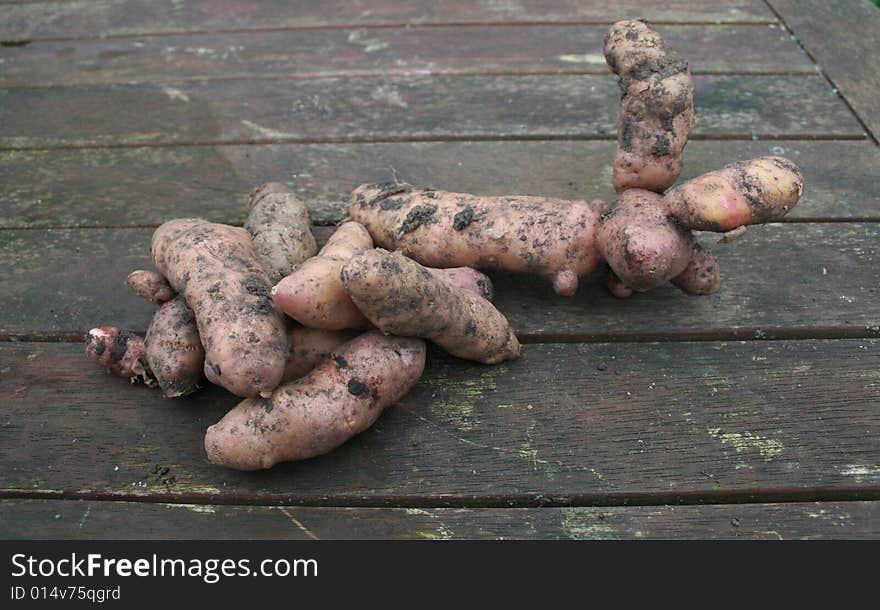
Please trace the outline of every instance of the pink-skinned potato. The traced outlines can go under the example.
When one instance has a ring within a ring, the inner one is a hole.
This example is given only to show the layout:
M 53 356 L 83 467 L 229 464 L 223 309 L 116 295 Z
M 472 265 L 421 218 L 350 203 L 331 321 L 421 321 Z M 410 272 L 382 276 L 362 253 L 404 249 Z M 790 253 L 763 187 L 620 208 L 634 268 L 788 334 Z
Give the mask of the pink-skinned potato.
M 199 389 L 203 374 L 205 352 L 200 340 L 194 314 L 187 306 L 182 296 L 178 296 L 161 305 L 154 315 L 145 337 L 145 344 L 147 361 L 165 398 L 173 398 L 187 395 Z
M 85 340 L 85 351 L 88 358 L 115 375 L 129 379 L 134 383 L 139 380 L 150 386 L 154 384 L 155 380 L 147 362 L 144 340 L 132 331 L 125 330 L 112 326 L 104 326 L 91 329 L 87 334 Z
M 492 197 L 417 188 L 405 183 L 362 184 L 352 192 L 348 214 L 366 227 L 378 247 L 401 252 L 425 266 L 438 268 L 467 267 L 478 269 L 493 269 L 536 274 L 551 281 L 557 294 L 571 296 L 577 291 L 578 278 L 594 271 L 601 262 L 595 240 L 595 229 L 600 215 L 608 206 L 602 201 L 585 202 L 526 196 Z
M 629 188 L 639 188 L 661 193 L 674 184 L 682 169 L 683 152 L 695 121 L 693 83 L 688 64 L 666 45 L 660 35 L 643 22 L 635 20 L 625 20 L 613 24 L 605 37 L 604 50 L 608 66 L 619 78 L 621 97 L 618 124 L 618 147 L 613 169 L 613 185 L 619 194 Z
M 474 269 L 467 267 L 455 267 L 446 269 L 432 268 L 427 268 L 430 273 L 460 289 L 468 291 L 478 295 L 491 302 L 494 297 L 494 288 L 491 279 L 486 275 Z
M 327 330 L 364 329 L 369 327 L 369 322 L 346 296 L 339 277 L 340 268 L 353 256 L 373 247 L 373 242 L 365 228 L 356 222 L 346 222 L 339 226 L 316 256 L 307 260 L 272 288 L 271 296 L 279 309 L 302 325 Z
M 598 240 L 600 251 L 615 275 L 629 290 L 644 291 L 660 286 L 686 270 L 692 251 L 691 234 L 669 218 L 662 204 L 661 196 L 653 192 L 641 189 L 629 189 L 619 195 L 616 205 L 603 216 L 598 232 Z
M 250 397 L 269 393 L 280 383 L 284 372 L 288 349 L 284 319 L 273 303 L 270 295 L 271 285 L 253 249 L 250 236 L 244 229 L 197 219 L 177 219 L 163 224 L 155 231 L 152 241 L 153 262 L 175 290 L 184 297 L 187 305 L 194 313 L 200 338 L 205 350 L 204 372 L 208 380 L 239 396 Z
M 342 269 L 341 276 L 346 291 L 354 302 L 374 325 L 384 333 L 425 338 L 437 344 L 454 356 L 490 364 L 517 358 L 520 352 L 520 345 L 507 320 L 489 301 L 470 291 L 458 288 L 433 274 L 426 268 L 398 252 L 390 253 L 384 250 L 374 249 L 352 257 Z
M 311 231 L 310 215 L 307 205 L 285 186 L 279 183 L 268 183 L 254 189 L 249 198 L 249 212 L 244 227 L 251 235 L 254 249 L 264 270 L 273 284 L 279 281 L 293 271 L 295 267 L 314 255 L 317 251 L 315 239 Z
M 354 338 L 360 333 L 356 330 L 328 330 L 305 327 L 295 322 L 290 322 L 288 332 L 288 340 L 290 349 L 283 378 L 283 382 L 293 381 L 308 374 L 316 366 L 328 357 L 338 347 Z
M 208 429 L 205 439 L 205 449 L 210 462 L 223 467 L 246 471 L 270 468 L 280 462 L 306 459 L 329 452 L 370 427 L 384 410 L 404 396 L 419 379 L 424 369 L 426 349 L 424 341 L 418 339 L 386 336 L 377 331 L 370 331 L 341 346 L 304 378 L 279 386 L 269 398 L 248 399 L 240 403 L 216 424 Z
M 781 219 L 795 206 L 803 192 L 804 180 L 800 171 L 794 163 L 782 157 L 768 156 L 730 165 L 722 169 L 704 174 L 675 187 L 664 196 L 664 205 L 684 226 L 696 230 L 727 232 L 742 226 L 769 222 Z
M 154 303 L 161 304 L 171 300 L 175 295 L 174 289 L 170 286 L 164 276 L 156 272 L 147 270 L 135 270 L 128 275 L 127 279 L 127 283 L 134 292 L 149 302 Z

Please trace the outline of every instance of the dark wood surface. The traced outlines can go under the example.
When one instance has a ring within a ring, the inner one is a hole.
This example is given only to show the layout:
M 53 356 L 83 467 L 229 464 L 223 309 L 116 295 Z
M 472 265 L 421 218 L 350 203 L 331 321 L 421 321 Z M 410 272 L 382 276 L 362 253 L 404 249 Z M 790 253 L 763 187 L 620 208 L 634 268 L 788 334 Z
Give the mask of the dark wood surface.
M 257 538 L 880 538 L 880 344 L 877 108 L 876 15 L 870 5 L 748 0 L 698 2 L 378 2 L 229 2 L 218 12 L 205 0 L 0 1 L 0 333 L 0 538 L 215 537 L 231 532 Z M 465 363 L 431 349 L 426 377 L 367 432 L 327 456 L 247 475 L 208 465 L 201 445 L 204 433 L 237 399 L 215 387 L 178 402 L 104 374 L 84 358 L 80 336 L 93 325 L 115 323 L 143 332 L 153 311 L 123 286 L 130 269 L 147 265 L 150 231 L 169 217 L 200 215 L 220 222 L 242 223 L 247 190 L 270 179 L 286 182 L 309 201 L 320 240 L 343 215 L 348 191 L 361 182 L 395 179 L 452 190 L 609 199 L 617 104 L 617 87 L 602 65 L 601 39 L 609 23 L 623 17 L 648 17 L 690 62 L 696 76 L 697 128 L 686 152 L 684 179 L 754 155 L 783 154 L 802 166 L 808 184 L 803 200 L 783 223 L 750 229 L 742 240 L 714 247 L 722 263 L 723 290 L 712 297 L 688 298 L 671 287 L 619 302 L 589 279 L 574 299 L 556 298 L 543 283 L 496 273 L 497 302 L 526 344 L 522 359 L 493 368 Z
M 584 286 L 573 299 L 555 296 L 548 283 L 519 275 L 490 273 L 496 284 L 496 304 L 509 318 L 519 336 L 525 341 L 624 340 L 707 338 L 880 337 L 880 223 L 790 223 L 753 227 L 739 240 L 729 245 L 715 244 L 719 236 L 705 233 L 701 238 L 717 252 L 722 272 L 723 290 L 704 298 L 688 297 L 670 285 L 623 301 L 612 297 L 600 282 L 601 272 L 584 280 Z M 92 326 L 115 323 L 143 333 L 155 309 L 124 285 L 129 270 L 150 266 L 149 247 L 152 228 L 112 228 L 3 231 L 0 243 L 0 265 L 9 271 L 0 278 L 0 337 L 79 338 Z M 331 226 L 314 229 L 321 241 L 330 234 Z
M 867 0 L 854 0 L 846 2 L 823 2 L 819 0 L 769 0 L 769 4 L 784 18 L 787 26 L 821 68 L 824 73 L 839 90 L 855 112 L 876 139 L 880 138 L 880 105 L 877 94 L 880 77 L 880 66 L 875 59 L 876 50 L 880 48 L 880 11 Z
M 568 142 L 445 142 L 247 146 L 243 145 L 146 148 L 12 151 L 0 152 L 0 182 L 6 185 L 0 212 L 1 228 L 143 226 L 155 226 L 174 216 L 201 215 L 213 221 L 243 223 L 248 189 L 270 180 L 285 180 L 311 207 L 313 223 L 330 226 L 343 217 L 351 190 L 360 183 L 400 179 L 419 185 L 488 195 L 529 194 L 574 199 L 612 199 L 611 175 L 615 144 L 610 141 Z M 880 150 L 869 141 L 692 141 L 685 150 L 684 180 L 733 162 L 767 154 L 784 154 L 795 160 L 809 178 L 804 196 L 784 221 L 875 221 L 880 219 L 875 176 L 880 175 Z
M 243 473 L 218 469 L 207 462 L 203 447 L 204 431 L 238 401 L 234 396 L 214 387 L 182 400 L 164 400 L 158 392 L 99 372 L 83 357 L 80 343 L 8 343 L 0 345 L 6 373 L 0 382 L 0 399 L 7 404 L 0 427 L 6 436 L 23 440 L 0 455 L 4 495 L 101 499 L 145 499 L 186 502 L 271 503 L 341 506 L 511 506 L 835 499 L 880 499 L 880 469 L 877 465 L 880 340 L 833 340 L 571 344 L 550 343 L 525 346 L 521 359 L 498 366 L 478 366 L 431 350 L 425 375 L 412 391 L 366 432 L 326 456 L 277 466 L 269 472 Z
M 707 0 L 696 4 L 688 0 L 669 0 L 662 2 L 645 2 L 641 0 L 621 0 L 613 3 L 576 0 L 526 0 L 514 3 L 500 2 L 473 3 L 466 0 L 449 0 L 439 3 L 422 0 L 373 0 L 354 3 L 344 0 L 302 0 L 294 4 L 285 0 L 240 0 L 224 3 L 222 11 L 215 10 L 213 0 L 192 0 L 184 4 L 173 0 L 72 0 L 61 3 L 49 1 L 8 7 L 0 27 L 0 37 L 13 40 L 94 38 L 97 33 L 101 36 L 137 36 L 152 33 L 218 32 L 305 28 L 449 25 L 505 23 L 547 24 L 570 23 L 609 23 L 623 18 L 643 18 L 666 23 L 776 23 L 777 19 L 762 0 Z
M 305 80 L 269 79 L 240 79 L 177 83 L 173 87 L 156 84 L 3 89 L 0 110 L 0 149 L 228 143 L 292 143 L 501 139 L 615 139 L 619 90 L 612 76 L 584 75 L 358 77 Z M 863 128 L 822 78 L 799 75 L 695 76 L 696 93 L 703 103 L 693 137 L 863 138 Z
M 291 540 L 358 539 L 442 540 L 455 539 L 572 539 L 577 540 L 654 539 L 723 539 L 762 540 L 835 538 L 840 539 L 880 539 L 880 502 L 840 502 L 685 506 L 529 508 L 515 509 L 469 508 L 369 508 L 238 506 L 201 504 L 33 500 L 1 500 L 0 513 L 9 517 L 9 526 L 25 538 L 78 540 L 107 539 L 226 539 L 229 531 L 238 539 L 287 539 Z M 217 524 L 223 522 L 224 530 L 218 531 Z
M 156 82 L 164 84 L 193 80 L 253 77 L 307 77 L 387 75 L 541 73 L 608 74 L 601 48 L 607 25 L 483 26 L 472 28 L 403 28 L 308 30 L 196 34 L 178 40 L 163 36 L 52 42 L 38 41 L 6 51 L 0 85 L 14 87 Z M 692 58 L 691 69 L 696 74 L 737 72 L 815 74 L 814 67 L 781 25 L 660 26 L 659 31 L 683 56 Z

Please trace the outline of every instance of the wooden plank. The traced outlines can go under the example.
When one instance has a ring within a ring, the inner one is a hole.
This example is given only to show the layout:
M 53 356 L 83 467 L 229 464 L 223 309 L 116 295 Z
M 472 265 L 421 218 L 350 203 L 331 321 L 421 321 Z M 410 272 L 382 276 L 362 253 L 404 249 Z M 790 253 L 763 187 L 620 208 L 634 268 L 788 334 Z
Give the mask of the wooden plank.
M 241 473 L 208 465 L 203 450 L 203 432 L 239 400 L 216 386 L 176 402 L 163 399 L 158 392 L 106 374 L 84 357 L 81 343 L 1 343 L 0 393 L 2 442 L 0 495 L 60 499 L 148 499 L 152 501 L 239 504 L 300 504 L 334 506 L 513 507 L 556 505 L 713 503 L 880 499 L 880 340 L 863 340 L 622 344 L 545 344 L 525 346 L 521 359 L 492 367 L 449 358 L 432 348 L 424 378 L 369 430 L 328 455 L 298 463 L 280 465 L 267 472 Z
M 516 275 L 491 273 L 496 285 L 496 302 L 524 341 L 630 340 L 708 338 L 865 337 L 880 334 L 880 264 L 880 223 L 840 223 L 820 224 L 791 223 L 751 228 L 746 237 L 730 245 L 715 245 L 722 272 L 722 288 L 716 295 L 690 298 L 670 285 L 623 301 L 613 298 L 596 278 L 587 278 L 575 298 L 554 297 L 547 283 Z M 149 266 L 149 241 L 153 229 L 88 229 L 84 230 L 0 231 L 0 267 L 8 271 L 0 277 L 0 337 L 79 337 L 91 327 L 110 323 L 144 332 L 154 309 L 125 286 L 125 277 L 133 269 Z M 329 227 L 318 232 L 322 240 L 333 230 Z M 706 241 L 713 243 L 718 237 L 711 233 Z
M 311 206 L 313 222 L 332 225 L 344 216 L 349 194 L 357 184 L 395 179 L 442 189 L 490 195 L 527 194 L 567 198 L 612 199 L 611 174 L 615 143 L 602 141 L 561 142 L 467 142 L 183 147 L 0 152 L 0 224 L 1 228 L 156 225 L 176 216 L 203 216 L 213 221 L 243 223 L 248 190 L 266 181 L 285 181 Z M 805 194 L 786 220 L 880 220 L 875 176 L 880 175 L 880 152 L 871 142 L 747 141 L 694 141 L 686 147 L 683 180 L 736 161 L 768 154 L 786 155 L 801 167 L 807 182 Z
M 847 2 L 823 2 L 816 0 L 769 0 L 769 4 L 784 18 L 786 24 L 839 90 L 873 135 L 875 140 L 880 139 L 880 105 L 877 100 L 880 95 L 880 69 L 875 58 L 876 52 L 880 47 L 880 11 L 867 0 L 854 0 Z
M 179 83 L 174 87 L 148 84 L 0 90 L 0 148 L 166 145 L 178 143 L 245 143 L 556 138 L 614 138 L 620 92 L 612 76 L 539 75 L 533 76 L 370 77 L 305 80 L 256 80 L 248 79 Z M 694 133 L 700 137 L 864 137 L 864 130 L 824 80 L 818 77 L 753 75 L 749 76 L 695 76 L 699 118 Z
M 206 79 L 279 76 L 297 78 L 358 75 L 583 73 L 604 74 L 608 72 L 601 45 L 608 26 L 591 25 L 583 26 L 498 26 L 455 28 L 394 28 L 366 30 L 308 30 L 191 35 L 184 38 L 164 36 L 61 42 L 37 42 L 3 51 L 1 87 L 22 87 L 122 83 L 168 83 Z M 781 26 L 768 25 L 682 26 L 658 26 L 665 40 L 687 58 L 694 73 L 815 73 L 812 63 Z
M 642 18 L 665 23 L 742 23 L 772 23 L 777 19 L 760 0 L 708 0 L 697 4 L 684 0 L 646 3 L 640 0 L 621 0 L 613 3 L 577 0 L 521 0 L 517 2 L 471 2 L 464 0 L 451 0 L 440 3 L 428 3 L 421 0 L 361 1 L 354 3 L 343 0 L 303 0 L 293 3 L 283 0 L 240 0 L 224 3 L 223 10 L 217 10 L 213 0 L 191 0 L 181 3 L 170 0 L 78 0 L 61 3 L 37 3 L 6 7 L 0 29 L 0 39 L 80 38 L 139 35 L 149 33 L 212 32 L 247 30 L 404 25 L 515 23 L 607 23 L 626 18 Z
M 446 509 L 238 506 L 221 505 L 0 499 L 0 539 L 36 540 L 155 539 L 174 540 L 199 539 L 279 539 L 294 540 L 317 539 L 574 539 L 578 540 L 643 539 L 880 539 L 880 502 L 790 503 L 698 506 L 525 508 L 521 509 L 462 508 Z

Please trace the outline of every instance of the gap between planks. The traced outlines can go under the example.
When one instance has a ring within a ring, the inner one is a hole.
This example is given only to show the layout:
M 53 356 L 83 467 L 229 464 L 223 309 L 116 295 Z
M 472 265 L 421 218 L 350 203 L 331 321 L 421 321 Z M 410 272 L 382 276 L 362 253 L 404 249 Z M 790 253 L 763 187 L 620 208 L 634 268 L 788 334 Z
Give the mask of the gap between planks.
M 813 54 L 804 44 L 785 20 L 769 0 L 763 0 L 767 7 L 777 18 L 779 23 L 790 35 L 801 50 L 817 68 L 818 72 L 825 80 L 842 101 L 866 133 L 868 139 L 875 144 L 880 145 L 880 141 L 875 137 L 860 115 L 856 111 L 850 102 L 843 94 Z
M 763 326 L 759 327 L 740 327 L 722 330 L 693 330 L 647 333 L 643 332 L 586 333 L 561 334 L 545 333 L 517 333 L 517 338 L 521 343 L 534 345 L 568 343 L 601 344 L 606 343 L 658 343 L 683 342 L 763 341 L 840 340 L 875 339 L 880 335 L 880 328 L 872 326 L 851 328 L 834 326 L 800 327 L 782 327 Z M 80 343 L 87 332 L 71 330 L 21 333 L 0 333 L 0 343 Z M 146 331 L 140 330 L 134 334 L 144 335 Z
M 164 142 L 157 142 L 110 144 L 65 144 L 45 146 L 0 146 L 0 152 L 19 151 L 118 149 L 225 146 L 253 146 L 293 144 L 300 145 L 339 144 L 381 144 L 459 142 L 514 142 L 559 141 L 571 142 L 586 141 L 616 141 L 616 135 L 570 135 L 548 134 L 504 135 L 490 135 L 461 134 L 436 136 L 424 135 L 417 136 L 375 137 L 284 138 L 204 140 L 176 140 Z M 696 134 L 689 137 L 690 141 L 862 141 L 870 139 L 867 133 L 846 135 L 812 134 Z
M 269 80 L 278 81 L 283 80 L 300 81 L 334 79 L 363 78 L 454 77 L 458 76 L 473 77 L 546 76 L 608 76 L 608 69 L 575 69 L 568 68 L 553 70 L 495 70 L 489 71 L 445 69 L 399 69 L 353 70 L 342 72 L 320 72 L 301 74 L 282 72 L 243 76 L 238 75 L 220 76 L 196 76 L 180 78 L 169 77 L 160 81 L 109 81 L 105 83 L 59 83 L 14 85 L 0 86 L 0 91 L 6 91 L 42 89 L 66 89 L 89 88 L 101 84 L 108 84 L 124 86 L 182 84 L 196 84 L 246 79 L 256 81 Z M 691 70 L 693 76 L 771 76 L 821 78 L 819 73 L 800 70 L 772 70 L 757 72 L 742 70 Z
M 809 488 L 804 487 L 672 492 L 645 492 L 578 494 L 567 495 L 519 494 L 480 497 L 448 495 L 425 497 L 373 496 L 369 497 L 337 495 L 329 496 L 301 497 L 294 501 L 283 495 L 266 495 L 256 498 L 243 494 L 179 493 L 160 492 L 141 495 L 117 492 L 9 489 L 0 489 L 0 499 L 32 499 L 77 500 L 257 506 L 352 507 L 363 508 L 541 508 L 618 506 L 651 506 L 674 505 L 678 506 L 813 502 L 865 501 L 880 500 L 880 486 L 872 485 L 825 488 L 821 487 Z
M 18 39 L 14 38 L 3 40 L 9 46 L 25 46 L 33 42 L 70 42 L 94 40 L 134 39 L 144 37 L 180 37 L 207 34 L 273 33 L 295 31 L 327 31 L 353 29 L 364 30 L 399 29 L 432 29 L 502 27 L 554 27 L 577 26 L 609 26 L 616 22 L 611 20 L 547 20 L 543 21 L 499 22 L 463 22 L 423 23 L 401 22 L 377 24 L 352 23 L 252 28 L 231 28 L 188 30 L 154 31 L 88 36 L 58 37 L 42 37 L 38 36 Z M 672 26 L 721 27 L 725 26 L 736 27 L 779 25 L 780 20 L 742 21 L 694 21 L 658 20 L 650 20 L 651 25 Z

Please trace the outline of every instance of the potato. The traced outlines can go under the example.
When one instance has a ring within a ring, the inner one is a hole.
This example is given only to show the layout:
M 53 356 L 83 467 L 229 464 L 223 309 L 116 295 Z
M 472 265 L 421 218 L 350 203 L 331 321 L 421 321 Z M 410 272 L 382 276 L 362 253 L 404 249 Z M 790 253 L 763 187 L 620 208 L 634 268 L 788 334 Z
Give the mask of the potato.
M 456 267 L 444 269 L 427 267 L 427 270 L 438 278 L 448 282 L 458 288 L 471 292 L 480 296 L 489 301 L 492 301 L 494 297 L 494 288 L 491 279 L 484 274 L 474 269 L 467 267 Z
M 144 342 L 141 337 L 130 331 L 111 326 L 92 328 L 86 336 L 86 344 L 85 349 L 87 357 L 112 373 L 128 379 L 133 383 L 139 380 L 150 386 L 155 384 L 155 379 L 147 363 Z
M 520 346 L 505 317 L 487 300 L 469 291 L 457 288 L 447 281 L 439 278 L 422 266 L 398 252 L 394 253 L 374 249 L 352 257 L 342 269 L 341 278 L 346 291 L 353 301 L 374 325 L 384 333 L 405 336 L 414 336 L 429 339 L 453 355 L 463 358 L 491 364 L 518 357 L 520 352 Z
M 303 377 L 341 345 L 355 338 L 359 332 L 355 330 L 328 330 L 308 328 L 291 321 L 288 330 L 288 340 L 290 349 L 283 378 L 283 383 Z
M 293 271 L 296 266 L 315 255 L 318 249 L 312 232 L 308 207 L 290 189 L 279 183 L 267 183 L 257 188 L 251 193 L 249 201 L 250 212 L 243 227 L 251 234 L 254 249 L 261 264 L 273 285 Z
M 174 298 L 175 292 L 162 275 L 153 271 L 143 270 L 135 270 L 128 275 L 127 279 L 127 283 L 135 293 L 150 302 L 159 304 L 164 303 Z
M 664 198 L 665 207 L 686 227 L 696 230 L 727 232 L 746 225 L 763 223 L 779 220 L 795 206 L 803 192 L 804 179 L 796 165 L 782 157 L 768 156 L 730 165 L 720 170 L 701 175 L 670 190 Z
M 182 296 L 178 296 L 159 307 L 154 316 L 145 336 L 146 359 L 165 398 L 185 396 L 197 390 L 202 379 L 205 356 L 205 352 L 200 340 L 194 314 L 187 306 Z
M 155 265 L 175 290 L 183 296 L 195 315 L 198 330 L 206 355 L 204 367 L 205 375 L 211 382 L 224 387 L 236 395 L 250 397 L 268 393 L 280 383 L 284 371 L 288 348 L 283 317 L 275 307 L 270 296 L 270 283 L 254 252 L 249 234 L 243 229 L 196 219 L 177 219 L 163 224 L 153 233 L 152 254 Z
M 205 439 L 205 448 L 209 461 L 214 464 L 240 470 L 267 469 L 280 462 L 304 459 L 327 453 L 371 426 L 383 410 L 403 397 L 418 380 L 425 368 L 425 343 L 419 339 L 384 336 L 376 330 L 363 334 L 335 350 L 333 354 L 304 378 L 279 386 L 268 399 L 247 399 L 235 407 L 219 422 L 208 429 Z
M 620 194 L 615 206 L 603 216 L 598 232 L 598 241 L 601 254 L 621 282 L 630 289 L 644 291 L 657 287 L 684 271 L 688 264 L 691 252 L 691 234 L 677 223 L 669 219 L 660 195 L 643 189 L 629 189 Z
M 607 63 L 612 71 L 620 76 L 619 83 L 622 94 L 618 122 L 618 147 L 613 169 L 613 186 L 618 193 L 631 188 L 640 188 L 662 193 L 674 183 L 681 172 L 683 151 L 695 121 L 692 79 L 686 62 L 665 45 L 661 37 L 643 22 L 629 20 L 614 23 L 605 38 L 604 49 Z
M 392 250 L 398 250 L 423 265 L 442 268 L 465 266 L 480 269 L 496 269 L 537 274 L 550 280 L 558 294 L 570 296 L 576 292 L 579 277 L 596 270 L 601 260 L 594 238 L 596 225 L 607 204 L 598 200 L 591 203 L 534 197 L 487 197 L 418 188 L 402 183 L 360 185 L 353 193 L 349 206 L 349 216 L 365 226 L 378 246 Z
M 308 327 L 328 330 L 365 329 L 370 324 L 345 294 L 338 274 L 346 261 L 354 255 L 373 247 L 372 240 L 364 227 L 354 221 L 341 224 L 317 255 L 306 261 L 272 288 L 271 295 L 278 308 L 296 321 Z
M 720 287 L 720 270 L 718 262 L 714 255 L 692 239 L 692 249 L 689 262 L 685 270 L 671 279 L 672 283 L 684 292 L 691 295 L 707 295 L 716 292 Z

